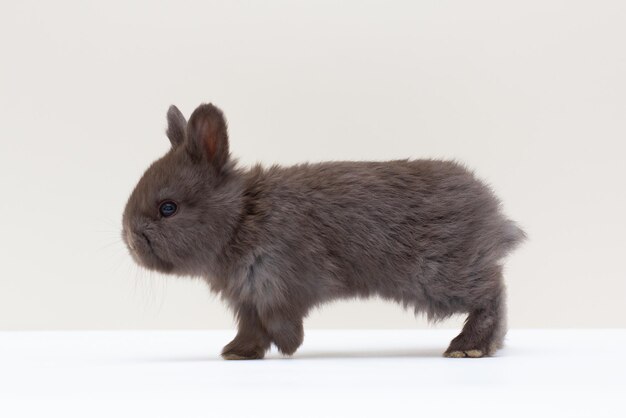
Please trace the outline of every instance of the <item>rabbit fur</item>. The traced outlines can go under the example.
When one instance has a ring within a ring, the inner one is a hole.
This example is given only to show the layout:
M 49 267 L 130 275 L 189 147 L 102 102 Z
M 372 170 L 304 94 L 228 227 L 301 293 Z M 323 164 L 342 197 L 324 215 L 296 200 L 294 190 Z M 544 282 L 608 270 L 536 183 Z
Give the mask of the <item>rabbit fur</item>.
M 436 321 L 458 313 L 469 314 L 462 331 L 452 342 L 444 354 L 449 357 L 481 357 L 493 354 L 502 344 L 506 331 L 505 288 L 502 275 L 502 260 L 526 237 L 523 231 L 503 215 L 498 198 L 473 173 L 457 162 L 425 159 L 378 162 L 340 162 L 306 163 L 288 167 L 257 165 L 247 169 L 239 167 L 230 155 L 226 122 L 222 112 L 211 104 L 203 104 L 194 111 L 188 122 L 175 106 L 169 108 L 167 134 L 172 147 L 148 168 L 133 191 L 124 210 L 122 236 L 134 260 L 144 268 L 181 276 L 201 277 L 234 311 L 238 326 L 237 336 L 221 352 L 225 359 L 261 359 L 273 343 L 282 354 L 292 355 L 304 341 L 303 320 L 313 307 L 337 299 L 378 296 L 425 314 Z M 178 206 L 175 215 L 164 217 L 158 210 L 163 201 L 172 201 Z

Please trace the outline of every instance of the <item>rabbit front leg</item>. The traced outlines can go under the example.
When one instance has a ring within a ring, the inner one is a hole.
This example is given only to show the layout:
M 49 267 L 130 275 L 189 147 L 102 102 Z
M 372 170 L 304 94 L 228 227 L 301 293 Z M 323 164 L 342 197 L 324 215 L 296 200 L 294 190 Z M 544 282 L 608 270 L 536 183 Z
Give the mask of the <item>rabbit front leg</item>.
M 238 307 L 236 314 L 238 325 L 238 332 L 235 338 L 223 348 L 222 357 L 227 360 L 241 360 L 262 359 L 269 348 L 271 343 L 270 337 L 264 328 L 257 311 L 255 307 L 246 305 Z
M 264 327 L 273 342 L 281 353 L 285 355 L 293 355 L 302 343 L 304 338 L 303 319 L 303 315 L 297 310 L 282 308 L 273 308 L 268 312 L 261 316 Z

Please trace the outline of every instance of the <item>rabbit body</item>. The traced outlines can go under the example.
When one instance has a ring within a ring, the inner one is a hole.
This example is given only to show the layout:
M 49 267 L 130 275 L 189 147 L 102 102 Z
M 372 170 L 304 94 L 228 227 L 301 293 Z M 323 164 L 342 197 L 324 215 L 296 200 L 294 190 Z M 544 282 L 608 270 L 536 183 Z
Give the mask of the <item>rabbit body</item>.
M 301 344 L 304 336 L 302 322 L 311 308 L 334 299 L 377 296 L 400 303 L 437 320 L 459 312 L 469 315 L 463 330 L 444 354 L 450 357 L 479 357 L 493 354 L 501 345 L 506 332 L 504 287 L 501 260 L 524 239 L 524 233 L 501 213 L 500 203 L 490 189 L 459 163 L 436 160 L 403 160 L 383 162 L 331 162 L 280 167 L 240 169 L 229 155 L 225 121 L 220 111 L 212 105 L 201 105 L 186 124 L 178 109 L 170 108 L 168 134 L 172 143 L 172 150 L 148 169 L 130 198 L 124 216 L 124 238 L 135 260 L 148 268 L 181 275 L 200 276 L 232 307 L 238 320 L 238 336 L 221 353 L 227 359 L 262 358 L 273 342 L 282 353 L 293 354 Z M 165 198 L 180 202 L 177 215 L 165 219 L 155 209 Z

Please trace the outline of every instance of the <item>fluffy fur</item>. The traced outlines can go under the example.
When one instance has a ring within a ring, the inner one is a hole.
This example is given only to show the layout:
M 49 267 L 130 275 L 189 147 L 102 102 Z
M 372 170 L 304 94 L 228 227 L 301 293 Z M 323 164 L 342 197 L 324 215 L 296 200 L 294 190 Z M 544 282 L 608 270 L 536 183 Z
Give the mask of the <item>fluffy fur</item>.
M 502 343 L 505 333 L 505 294 L 501 261 L 524 237 L 523 231 L 501 213 L 499 202 L 490 189 L 469 171 L 455 162 L 434 160 L 405 160 L 382 162 L 331 162 L 282 167 L 239 169 L 229 155 L 226 123 L 221 111 L 211 104 L 199 105 L 188 122 L 174 105 L 168 112 L 168 136 L 172 146 L 168 153 L 149 167 L 130 196 L 123 217 L 123 238 L 136 262 L 149 269 L 184 276 L 200 276 L 226 300 L 237 316 L 238 334 L 221 353 L 225 359 L 261 359 L 272 343 L 284 354 L 293 354 L 303 341 L 303 319 L 313 306 L 339 298 L 379 296 L 425 313 L 434 320 L 458 313 L 469 314 L 461 334 L 453 340 L 445 354 L 451 357 L 478 357 L 492 354 Z M 178 203 L 178 213 L 166 218 L 159 214 L 159 204 L 167 199 Z

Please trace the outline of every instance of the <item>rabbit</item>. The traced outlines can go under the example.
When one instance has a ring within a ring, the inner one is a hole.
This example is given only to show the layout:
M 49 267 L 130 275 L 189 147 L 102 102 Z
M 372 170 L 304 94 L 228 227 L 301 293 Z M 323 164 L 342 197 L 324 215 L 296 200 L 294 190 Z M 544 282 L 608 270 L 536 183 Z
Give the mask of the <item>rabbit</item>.
M 469 315 L 460 334 L 452 340 L 444 355 L 448 357 L 480 357 L 493 355 L 502 345 L 506 330 L 505 294 L 502 259 L 526 238 L 524 231 L 502 214 L 500 203 L 489 187 L 458 162 L 429 159 L 374 162 L 340 161 L 281 166 L 240 168 L 230 154 L 226 120 L 221 110 L 209 102 L 196 108 L 188 122 L 175 105 L 168 109 L 166 134 L 172 144 L 168 152 L 145 171 L 129 198 L 122 217 L 122 238 L 132 257 L 140 266 L 163 273 L 203 278 L 235 313 L 238 331 L 234 339 L 223 348 L 222 357 L 227 360 L 262 359 L 273 343 L 283 355 L 293 355 L 304 340 L 303 320 L 311 309 L 331 300 L 377 296 L 403 305 L 436 321 L 459 313 Z

